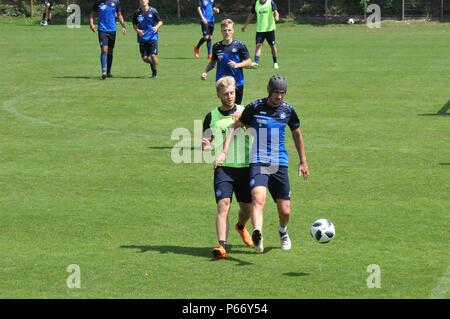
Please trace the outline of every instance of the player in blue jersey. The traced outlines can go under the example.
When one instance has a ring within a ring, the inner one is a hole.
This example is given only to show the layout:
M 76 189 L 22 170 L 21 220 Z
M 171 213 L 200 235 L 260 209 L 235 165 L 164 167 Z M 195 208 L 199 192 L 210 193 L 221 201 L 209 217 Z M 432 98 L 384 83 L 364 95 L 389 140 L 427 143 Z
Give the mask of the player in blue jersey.
M 194 48 L 194 54 L 195 58 L 199 58 L 199 49 L 204 42 L 208 43 L 207 44 L 208 59 L 212 59 L 212 37 L 214 30 L 214 13 L 219 13 L 219 9 L 215 5 L 215 0 L 198 0 L 197 12 L 198 12 L 200 18 L 200 22 L 202 31 L 202 37 Z
M 233 20 L 225 19 L 220 24 L 223 40 L 214 44 L 213 49 L 212 58 L 201 75 L 201 80 L 206 80 L 208 72 L 212 70 L 217 64 L 216 81 L 225 76 L 232 76 L 236 82 L 236 103 L 241 104 L 243 96 L 244 86 L 244 79 L 243 68 L 250 67 L 252 63 L 249 52 L 245 44 L 238 40 L 233 40 L 234 26 Z
M 264 249 L 262 232 L 263 226 L 263 210 L 266 202 L 267 188 L 277 205 L 279 216 L 279 231 L 282 250 L 288 250 L 292 247 L 287 228 L 291 213 L 290 198 L 291 194 L 288 175 L 288 155 L 285 145 L 285 131 L 286 125 L 290 128 L 299 158 L 298 176 L 302 175 L 305 180 L 310 176 L 306 156 L 303 137 L 300 128 L 300 121 L 292 105 L 284 101 L 287 90 L 287 81 L 282 75 L 274 75 L 269 81 L 267 89 L 268 97 L 254 101 L 245 108 L 239 120 L 234 124 L 233 129 L 226 139 L 223 151 L 217 157 L 215 165 L 222 165 L 233 137 L 239 127 L 246 126 L 253 136 L 254 140 L 251 151 L 250 162 L 250 184 L 252 195 L 252 214 L 253 228 L 252 239 L 257 253 L 262 253 Z
M 54 1 L 55 0 L 44 0 L 43 6 L 43 11 L 42 20 L 40 24 L 42 26 L 46 26 L 49 24 L 50 24 L 52 17 L 52 12 Z
M 98 0 L 94 2 L 90 16 L 90 28 L 92 32 L 96 33 L 96 28 L 94 24 L 94 14 L 98 13 L 98 35 L 101 53 L 100 56 L 102 79 L 106 79 L 106 77 L 112 77 L 111 70 L 113 58 L 113 51 L 115 43 L 116 33 L 116 16 L 121 25 L 123 34 L 126 35 L 127 32 L 123 17 L 121 13 L 120 4 L 120 0 Z
M 140 8 L 133 14 L 133 27 L 137 34 L 137 39 L 142 59 L 145 63 L 149 63 L 152 71 L 152 75 L 151 78 L 156 78 L 157 74 L 158 58 L 157 60 L 158 50 L 158 44 L 159 36 L 158 31 L 163 23 L 156 9 L 149 6 L 149 0 L 140 0 Z

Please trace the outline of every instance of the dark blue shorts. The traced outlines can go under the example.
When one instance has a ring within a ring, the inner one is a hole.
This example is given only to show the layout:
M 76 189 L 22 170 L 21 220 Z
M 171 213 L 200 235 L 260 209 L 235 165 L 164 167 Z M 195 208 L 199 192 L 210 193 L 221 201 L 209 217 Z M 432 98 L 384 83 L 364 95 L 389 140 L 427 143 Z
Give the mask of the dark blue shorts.
M 98 35 L 99 41 L 100 46 L 107 46 L 110 48 L 114 48 L 116 36 L 116 32 L 110 32 L 98 31 Z
M 251 189 L 258 186 L 262 186 L 268 188 L 271 195 L 275 203 L 277 199 L 283 199 L 290 200 L 290 188 L 288 172 L 288 167 L 280 166 L 274 169 L 273 167 L 259 165 L 257 164 L 251 164 L 250 169 L 250 179 L 249 184 Z
M 234 191 L 236 198 L 238 202 L 245 203 L 251 203 L 252 199 L 250 190 L 249 185 L 249 168 L 239 168 L 221 167 L 217 167 L 214 172 L 214 187 L 216 202 L 224 198 L 230 198 L 232 201 L 232 195 Z
M 275 45 L 276 41 L 275 40 L 275 30 L 267 32 L 257 32 L 256 35 L 256 44 L 261 44 L 265 41 L 263 40 L 267 40 L 268 44 L 271 46 Z
M 199 24 L 201 24 L 202 32 L 203 36 L 210 35 L 212 36 L 214 32 L 214 22 L 208 22 L 208 24 L 206 25 L 202 23 Z
M 158 55 L 158 42 L 157 40 L 153 40 L 153 41 L 144 42 L 140 42 L 139 45 L 141 56 L 141 57 L 154 55 Z

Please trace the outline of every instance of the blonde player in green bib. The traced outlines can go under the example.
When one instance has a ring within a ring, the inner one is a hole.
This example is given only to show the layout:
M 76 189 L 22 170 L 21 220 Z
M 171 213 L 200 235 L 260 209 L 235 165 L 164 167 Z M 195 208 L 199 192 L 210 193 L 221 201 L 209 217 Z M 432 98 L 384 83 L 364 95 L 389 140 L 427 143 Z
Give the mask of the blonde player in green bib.
M 255 1 L 244 25 L 242 28 L 242 32 L 244 32 L 248 24 L 256 14 L 256 45 L 254 62 L 252 64 L 252 68 L 258 68 L 263 44 L 264 40 L 267 40 L 271 48 L 274 69 L 279 69 L 276 43 L 275 38 L 276 22 L 279 22 L 279 15 L 276 3 L 272 0 L 255 0 Z
M 245 244 L 250 247 L 253 246 L 253 241 L 245 226 L 250 217 L 252 204 L 252 200 L 249 183 L 249 155 L 250 141 L 249 136 L 243 133 L 239 136 L 236 136 L 231 145 L 227 154 L 230 158 L 221 166 L 214 169 L 214 189 L 217 206 L 216 226 L 217 238 L 218 242 L 211 252 L 216 259 L 223 259 L 228 257 L 226 247 L 229 230 L 228 214 L 230 209 L 233 193 L 234 193 L 240 206 L 238 222 L 235 224 L 235 228 L 238 232 Z M 203 122 L 203 130 L 202 149 L 206 151 L 211 151 L 217 154 L 221 152 L 228 131 L 240 117 L 244 107 L 235 103 L 236 94 L 235 89 L 236 84 L 234 78 L 230 76 L 226 76 L 219 79 L 216 83 L 217 96 L 221 101 L 221 106 L 215 108 L 207 114 Z

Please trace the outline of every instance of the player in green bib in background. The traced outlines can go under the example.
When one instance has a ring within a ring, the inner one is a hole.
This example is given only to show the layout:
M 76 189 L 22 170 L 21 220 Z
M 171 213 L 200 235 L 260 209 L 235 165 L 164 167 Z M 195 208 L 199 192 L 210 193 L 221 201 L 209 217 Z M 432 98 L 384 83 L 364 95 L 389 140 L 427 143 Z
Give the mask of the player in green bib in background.
M 245 244 L 250 247 L 253 246 L 252 238 L 244 226 L 250 217 L 252 204 L 252 200 L 249 183 L 249 157 L 250 139 L 248 135 L 242 132 L 240 136 L 237 135 L 230 146 L 226 162 L 222 166 L 218 167 L 214 170 L 214 188 L 217 207 L 216 226 L 217 238 L 218 242 L 216 246 L 212 251 L 213 256 L 218 259 L 228 258 L 228 254 L 226 250 L 227 239 L 229 231 L 228 213 L 229 213 L 233 192 L 239 204 L 240 208 L 238 221 L 235 225 L 235 229 L 237 230 Z M 214 109 L 207 114 L 203 122 L 203 130 L 202 149 L 211 151 L 217 154 L 221 152 L 228 131 L 240 117 L 244 107 L 235 103 L 236 94 L 235 91 L 235 80 L 230 75 L 219 79 L 216 83 L 217 96 L 221 101 L 221 106 Z
M 255 0 L 255 1 L 244 25 L 242 28 L 242 32 L 244 32 L 248 23 L 253 19 L 254 15 L 256 15 L 256 41 L 255 58 L 252 67 L 257 68 L 259 64 L 263 43 L 265 39 L 270 44 L 273 60 L 273 65 L 275 69 L 279 69 L 278 63 L 277 50 L 275 38 L 276 22 L 279 22 L 279 15 L 276 3 L 272 0 Z

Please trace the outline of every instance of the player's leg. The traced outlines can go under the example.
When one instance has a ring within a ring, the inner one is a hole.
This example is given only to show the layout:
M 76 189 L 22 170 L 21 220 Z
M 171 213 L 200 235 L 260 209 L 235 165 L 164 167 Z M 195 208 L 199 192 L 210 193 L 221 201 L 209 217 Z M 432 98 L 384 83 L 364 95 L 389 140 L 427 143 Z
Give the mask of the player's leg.
M 214 30 L 214 23 L 210 23 L 209 25 L 208 23 L 208 36 L 206 41 L 207 43 L 207 57 L 208 59 L 212 59 L 212 37 Z
M 204 23 L 200 23 L 201 25 L 202 32 L 202 36 L 199 41 L 197 45 L 194 48 L 194 56 L 195 58 L 199 58 L 199 48 L 207 41 L 207 37 L 209 33 L 208 30 L 208 26 L 203 24 Z
M 49 1 L 48 3 L 47 10 L 47 23 L 50 24 L 52 19 L 52 15 L 53 3 Z
M 257 32 L 256 35 L 256 41 L 255 56 L 253 64 L 252 62 L 252 67 L 256 69 L 259 65 L 262 48 L 263 43 L 265 39 L 265 35 L 264 32 Z
M 107 77 L 112 77 L 111 71 L 113 60 L 113 52 L 115 44 L 116 34 L 115 32 L 108 34 L 108 43 L 107 62 Z
M 152 74 L 152 78 L 156 78 L 157 77 L 158 59 L 157 57 L 158 53 L 158 41 L 152 41 L 150 42 L 151 64 Z
M 252 199 L 252 208 L 251 215 L 253 226 L 252 239 L 257 253 L 262 253 L 264 249 L 263 246 L 263 212 L 266 202 L 267 190 L 269 175 L 263 173 L 261 165 L 251 165 L 250 168 L 249 180 L 249 184 L 251 189 Z
M 280 237 L 281 250 L 287 250 L 291 249 L 291 241 L 288 232 L 287 226 L 289 222 L 291 214 L 290 187 L 287 167 L 279 167 L 278 171 L 270 176 L 269 181 L 268 187 L 273 199 L 276 202 L 279 216 L 279 225 L 278 230 Z
M 252 198 L 250 189 L 249 184 L 249 168 L 239 168 L 235 170 L 237 173 L 234 182 L 234 191 L 236 198 L 239 203 L 240 208 L 239 212 L 238 221 L 235 225 L 235 228 L 238 232 L 243 241 L 247 246 L 252 247 L 253 243 L 252 239 L 245 226 L 251 217 L 252 202 Z
M 279 68 L 278 63 L 278 55 L 275 38 L 275 32 L 274 30 L 272 31 L 267 33 L 267 41 L 269 44 L 271 48 L 271 50 L 273 61 L 274 68 L 277 69 Z
M 236 91 L 235 89 L 236 95 L 236 104 L 240 105 L 242 103 L 244 88 L 244 86 L 243 86 L 236 87 Z

